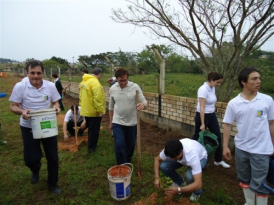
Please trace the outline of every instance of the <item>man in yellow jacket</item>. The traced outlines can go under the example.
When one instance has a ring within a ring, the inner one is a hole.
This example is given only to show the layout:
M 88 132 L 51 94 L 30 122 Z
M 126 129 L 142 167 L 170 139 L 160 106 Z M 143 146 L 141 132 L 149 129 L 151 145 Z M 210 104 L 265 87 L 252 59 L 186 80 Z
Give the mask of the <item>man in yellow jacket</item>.
M 101 123 L 102 117 L 105 113 L 105 94 L 102 86 L 99 80 L 102 74 L 102 68 L 94 68 L 91 75 L 89 74 L 84 74 L 82 78 L 83 79 L 79 86 L 80 88 L 80 93 L 79 97 L 80 101 L 81 109 L 80 115 L 85 117 L 86 123 L 87 128 L 88 126 L 88 152 L 95 152 L 97 146 L 100 129 L 100 125 Z

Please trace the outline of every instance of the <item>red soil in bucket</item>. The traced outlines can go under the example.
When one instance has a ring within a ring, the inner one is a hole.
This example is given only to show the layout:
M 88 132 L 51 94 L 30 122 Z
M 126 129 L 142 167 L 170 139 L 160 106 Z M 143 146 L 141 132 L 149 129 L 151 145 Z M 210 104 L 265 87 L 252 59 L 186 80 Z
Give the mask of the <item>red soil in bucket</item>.
M 109 175 L 113 177 L 125 177 L 130 174 L 131 170 L 130 167 L 129 167 L 125 165 L 117 165 L 112 167 L 111 167 L 108 172 Z

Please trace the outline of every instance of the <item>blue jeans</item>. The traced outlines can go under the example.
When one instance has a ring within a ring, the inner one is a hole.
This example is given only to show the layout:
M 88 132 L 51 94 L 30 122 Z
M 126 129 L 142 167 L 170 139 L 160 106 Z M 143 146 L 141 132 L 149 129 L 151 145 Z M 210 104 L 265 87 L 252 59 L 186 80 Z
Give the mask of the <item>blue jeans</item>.
M 180 168 L 184 165 L 176 161 L 171 161 L 173 160 L 169 159 L 165 161 L 162 161 L 160 165 L 160 169 L 163 173 L 166 176 L 172 179 L 173 181 L 174 182 L 180 185 L 181 184 L 184 182 L 183 178 L 174 170 Z M 188 168 L 185 175 L 186 179 L 186 180 L 189 184 L 193 182 L 194 182 L 193 176 L 191 170 L 193 169 L 189 168 Z M 207 158 L 206 160 L 205 158 L 200 160 L 201 165 L 202 169 L 205 167 L 207 163 Z M 202 193 L 202 189 L 200 189 L 193 192 L 194 193 L 197 195 L 199 195 Z
M 137 131 L 137 125 L 133 126 L 125 126 L 113 123 L 113 132 L 115 143 L 115 156 L 117 165 L 126 163 L 130 163 L 133 155 L 135 146 Z

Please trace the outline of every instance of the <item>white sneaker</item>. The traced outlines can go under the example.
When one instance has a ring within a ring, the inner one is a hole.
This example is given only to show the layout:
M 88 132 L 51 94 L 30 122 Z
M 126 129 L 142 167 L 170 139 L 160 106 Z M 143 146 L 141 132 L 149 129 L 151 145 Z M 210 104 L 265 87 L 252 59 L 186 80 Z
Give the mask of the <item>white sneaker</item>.
M 192 194 L 190 197 L 190 201 L 193 202 L 198 202 L 200 198 L 200 195 L 195 195 L 197 194 L 193 193 Z
M 186 182 L 184 180 L 180 185 L 174 182 L 172 183 L 170 187 L 181 187 L 186 186 Z
M 214 165 L 218 166 L 222 166 L 224 168 L 230 168 L 230 165 L 224 162 L 225 161 L 217 162 L 214 161 Z

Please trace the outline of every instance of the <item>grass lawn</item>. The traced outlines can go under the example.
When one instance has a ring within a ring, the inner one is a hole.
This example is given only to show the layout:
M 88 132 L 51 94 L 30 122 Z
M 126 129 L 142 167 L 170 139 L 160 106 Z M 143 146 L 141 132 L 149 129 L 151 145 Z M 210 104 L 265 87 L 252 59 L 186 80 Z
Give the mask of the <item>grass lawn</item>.
M 47 179 L 46 158 L 42 158 L 42 167 L 40 173 L 40 181 L 36 184 L 30 184 L 30 170 L 24 165 L 23 156 L 23 147 L 19 124 L 19 116 L 12 113 L 9 109 L 9 97 L 14 85 L 19 78 L 14 76 L 9 75 L 8 78 L 0 78 L 0 92 L 8 93 L 8 97 L 0 98 L 0 121 L 2 125 L 0 133 L 2 139 L 8 142 L 0 145 L 0 204 L 83 204 L 92 205 L 96 204 L 100 205 L 119 204 L 132 204 L 146 198 L 143 204 L 150 204 L 148 199 L 151 194 L 156 192 L 158 195 L 157 200 L 157 204 L 165 204 L 164 199 L 163 192 L 155 189 L 153 184 L 154 176 L 153 164 L 155 156 L 152 156 L 148 153 L 142 152 L 142 179 L 138 180 L 137 169 L 137 154 L 135 153 L 133 160 L 134 169 L 131 181 L 131 195 L 126 201 L 117 201 L 111 198 L 109 191 L 109 186 L 107 176 L 107 170 L 111 167 L 115 165 L 114 150 L 114 142 L 106 128 L 102 129 L 100 133 L 98 150 L 94 153 L 88 154 L 86 145 L 81 146 L 79 151 L 75 153 L 59 150 L 59 161 L 60 165 L 59 172 L 59 185 L 62 190 L 61 194 L 57 196 L 48 192 L 46 180 Z M 232 198 L 231 194 L 239 191 L 217 184 L 215 180 L 219 176 L 211 176 L 209 171 L 203 175 L 204 188 L 204 193 L 200 203 L 204 205 L 229 205 L 236 204 L 237 200 Z M 161 176 L 162 184 L 169 187 L 168 181 L 165 177 Z M 61 126 L 59 126 L 59 132 L 58 141 L 63 140 Z M 187 193 L 180 196 L 187 197 L 191 194 Z M 180 169 L 179 172 L 183 174 L 185 169 Z M 175 201 L 179 199 L 179 196 L 175 196 Z M 223 181 L 223 175 L 218 179 Z M 230 192 L 225 191 L 228 188 Z M 243 198 L 239 192 L 240 198 Z

